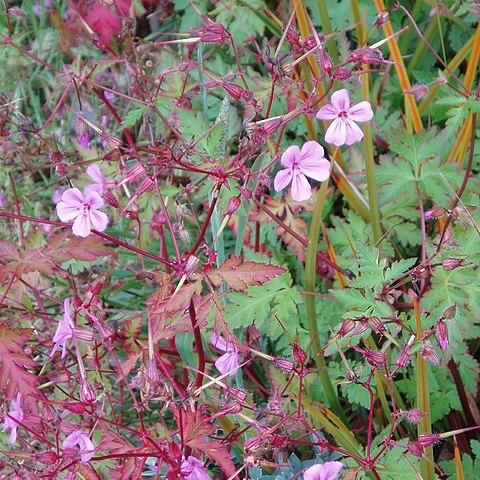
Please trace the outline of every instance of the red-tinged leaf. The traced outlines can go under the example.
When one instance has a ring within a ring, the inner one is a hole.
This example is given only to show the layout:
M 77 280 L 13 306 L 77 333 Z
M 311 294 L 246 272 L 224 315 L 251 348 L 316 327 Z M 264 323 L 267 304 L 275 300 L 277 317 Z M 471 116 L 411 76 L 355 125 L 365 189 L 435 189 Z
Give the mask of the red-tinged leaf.
M 50 258 L 45 253 L 45 249 L 41 248 L 36 248 L 25 252 L 25 254 L 19 258 L 10 261 L 2 270 L 2 280 L 9 272 L 13 272 L 16 277 L 19 278 L 23 275 L 32 272 L 38 272 L 41 274 L 48 275 L 52 274 L 54 270 L 54 266 Z
M 189 304 L 192 298 L 195 293 L 199 294 L 203 285 L 200 277 L 197 281 L 189 284 L 184 284 L 175 294 L 165 298 L 163 298 L 163 290 L 160 296 L 154 294 L 150 296 L 148 301 L 152 301 L 149 306 L 149 314 L 154 313 L 152 314 L 159 315 L 166 314 L 171 315 L 183 311 Z
M 80 477 L 86 480 L 101 480 L 99 476 L 91 465 L 83 463 L 80 463 L 78 467 L 78 473 L 82 476 Z
M 217 442 L 206 441 L 206 438 L 214 434 L 214 427 L 208 422 L 208 418 L 204 416 L 198 411 L 192 411 L 188 409 L 184 410 L 179 410 L 173 409 L 176 419 L 178 424 L 182 423 L 183 429 L 183 439 L 184 443 L 193 449 L 202 451 L 221 468 L 224 474 L 228 477 L 233 476 L 236 470 L 233 462 L 230 458 L 229 453 L 224 444 Z
M 265 263 L 247 261 L 243 263 L 241 257 L 232 256 L 228 259 L 217 269 L 206 273 L 211 282 L 217 287 L 221 286 L 224 282 L 230 287 L 236 290 L 243 290 L 252 285 L 261 285 L 271 279 L 281 275 L 287 271 L 284 268 Z
M 129 375 L 135 366 L 138 360 L 142 357 L 143 353 L 141 352 L 139 353 L 133 354 L 128 357 L 125 361 L 121 363 L 121 370 L 123 374 L 125 377 Z M 118 378 L 117 382 L 121 380 L 121 378 Z
M 64 247 L 52 249 L 49 250 L 48 255 L 57 263 L 61 263 L 72 259 L 84 261 L 93 261 L 101 257 L 111 255 L 116 255 L 105 244 L 103 240 L 91 235 L 85 238 L 77 237 L 72 237 Z
M 19 252 L 18 252 L 17 248 L 7 241 L 0 241 L 0 258 L 1 260 L 9 262 L 15 260 L 19 260 L 20 258 Z
M 110 42 L 112 35 L 121 31 L 122 23 L 120 16 L 115 11 L 111 10 L 105 5 L 99 1 L 98 1 L 89 9 L 85 19 L 86 23 L 98 34 L 100 35 L 103 41 L 107 44 Z M 130 1 L 126 2 L 120 2 L 116 2 L 121 4 L 124 13 L 126 4 L 128 3 L 128 9 L 125 11 L 128 13 Z
M 37 377 L 26 369 L 32 369 L 38 366 L 34 361 L 24 354 L 22 347 L 26 344 L 33 331 L 27 328 L 12 328 L 3 323 L 0 323 L 0 389 L 4 390 L 7 401 L 11 400 L 16 397 L 17 393 L 21 393 L 22 397 L 22 403 L 28 406 L 33 413 L 37 413 L 38 409 L 36 400 L 40 395 L 36 387 L 37 383 Z
M 129 353 L 138 351 L 142 347 L 138 341 L 142 328 L 143 314 L 128 318 L 124 321 L 119 335 L 120 339 L 121 345 Z

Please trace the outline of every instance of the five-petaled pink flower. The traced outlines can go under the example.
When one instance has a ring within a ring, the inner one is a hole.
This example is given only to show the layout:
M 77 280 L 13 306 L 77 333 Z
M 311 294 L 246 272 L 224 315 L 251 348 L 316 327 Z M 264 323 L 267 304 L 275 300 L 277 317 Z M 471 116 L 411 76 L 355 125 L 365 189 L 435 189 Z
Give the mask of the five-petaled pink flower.
M 183 460 L 181 466 L 181 473 L 182 477 L 186 480 L 211 480 L 207 473 L 201 468 L 204 466 L 204 462 L 199 461 L 199 460 L 192 456 L 187 457 L 189 458 Z
M 57 330 L 53 338 L 54 346 L 50 355 L 51 358 L 60 345 L 62 345 L 62 353 L 61 358 L 63 359 L 66 354 L 67 342 L 73 338 L 73 334 L 74 324 L 70 315 L 70 300 L 68 297 L 64 302 L 64 315 L 62 320 L 60 320 L 58 325 Z
M 235 374 L 239 367 L 239 351 L 234 343 L 229 341 L 227 342 L 221 337 L 213 333 L 211 337 L 211 343 L 217 348 L 222 351 L 227 352 L 220 357 L 219 357 L 215 363 L 215 366 L 222 375 L 225 374 L 232 376 Z
M 67 438 L 63 441 L 62 445 L 63 449 L 71 449 L 77 445 L 78 445 L 80 453 L 80 457 L 82 462 L 88 462 L 92 458 L 95 449 L 94 445 L 88 436 L 81 431 L 82 430 L 77 429 L 67 436 Z
M 323 464 L 316 464 L 306 469 L 303 476 L 304 480 L 335 480 L 343 466 L 341 462 L 334 461 L 332 462 L 327 462 Z
M 333 93 L 331 99 L 331 103 L 322 107 L 316 114 L 317 119 L 322 120 L 334 120 L 328 128 L 325 135 L 325 141 L 337 146 L 350 145 L 361 140 L 364 135 L 361 129 L 357 126 L 355 122 L 369 122 L 373 117 L 373 112 L 370 105 L 367 101 L 363 101 L 355 105 L 351 104 L 347 90 L 343 89 Z
M 9 429 L 10 433 L 9 442 L 12 444 L 16 442 L 17 436 L 17 431 L 19 424 L 23 421 L 24 417 L 24 413 L 20 405 L 21 394 L 18 392 L 16 399 L 11 401 L 11 409 L 6 416 L 3 425 L 2 423 L 3 428 Z
M 296 201 L 302 201 L 307 200 L 311 197 L 312 193 L 311 187 L 306 177 L 307 176 L 318 181 L 324 181 L 329 177 L 330 171 L 330 163 L 324 156 L 324 150 L 322 146 L 315 141 L 308 141 L 303 145 L 301 149 L 297 146 L 290 146 L 283 154 L 281 158 L 281 164 L 286 168 L 278 172 L 274 180 L 274 187 L 277 192 L 285 188 L 292 182 L 292 198 Z
M 68 222 L 74 219 L 72 230 L 75 235 L 82 237 L 86 237 L 90 234 L 92 226 L 99 231 L 104 231 L 108 223 L 108 218 L 105 213 L 98 211 L 104 206 L 104 201 L 96 191 L 85 189 L 84 195 L 76 188 L 68 188 L 62 195 L 61 200 L 56 207 L 59 218 L 64 222 Z

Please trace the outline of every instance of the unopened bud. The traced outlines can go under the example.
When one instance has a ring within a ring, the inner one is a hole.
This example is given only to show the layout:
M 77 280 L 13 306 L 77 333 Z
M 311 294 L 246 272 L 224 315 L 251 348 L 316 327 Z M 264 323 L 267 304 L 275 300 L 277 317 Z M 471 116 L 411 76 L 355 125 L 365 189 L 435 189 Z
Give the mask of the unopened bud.
M 386 61 L 383 58 L 382 52 L 378 49 L 370 48 L 363 48 L 354 51 L 350 55 L 348 61 L 349 62 L 361 63 L 369 65 L 378 64 L 384 63 Z
M 233 83 L 228 82 L 224 82 L 223 81 L 222 86 L 227 93 L 233 98 L 235 99 L 239 99 L 243 97 L 245 90 L 241 87 L 240 86 Z
M 112 192 L 108 191 L 106 191 L 103 196 L 103 200 L 104 199 L 106 204 L 114 208 L 118 209 L 120 206 L 120 205 L 117 199 Z
M 96 400 L 97 397 L 95 392 L 93 388 L 90 384 L 86 379 L 82 379 L 80 383 L 80 400 L 85 404 L 89 405 L 93 404 Z
M 61 164 L 65 158 L 63 154 L 60 150 L 52 150 L 51 152 L 50 150 L 49 157 L 50 161 L 55 164 Z
M 119 149 L 117 148 L 108 152 L 103 155 L 103 159 L 106 161 L 112 162 L 116 162 L 120 160 L 121 154 Z
M 287 31 L 286 37 L 288 42 L 293 46 L 298 46 L 300 38 L 300 37 L 297 31 L 290 27 L 289 27 Z
M 336 80 L 343 81 L 344 81 L 352 77 L 352 75 L 351 71 L 345 68 L 341 67 L 337 68 L 333 71 L 333 76 Z
M 115 149 L 119 148 L 122 144 L 122 140 L 115 136 L 107 133 L 105 132 L 101 132 L 100 136 L 105 143 L 109 146 Z
M 439 320 L 436 325 L 435 330 L 435 336 L 441 350 L 444 351 L 446 350 L 449 342 L 448 337 L 448 328 L 446 324 L 443 320 Z
M 387 330 L 386 329 L 381 319 L 377 316 L 375 316 L 367 318 L 366 322 L 369 328 L 376 332 L 381 334 L 385 332 Z
M 389 18 L 389 12 L 385 10 L 383 10 L 379 12 L 376 19 L 374 23 L 374 27 L 377 28 L 388 22 Z
M 333 63 L 331 59 L 325 49 L 321 47 L 318 51 L 318 55 L 320 66 L 322 70 L 323 71 L 329 75 L 330 75 L 331 71 L 333 67 Z
M 84 403 L 78 402 L 63 402 L 61 406 L 72 413 L 80 415 L 84 413 L 86 408 Z
M 408 452 L 420 459 L 424 456 L 424 448 L 420 443 L 416 442 L 409 442 L 407 445 Z
M 422 99 L 428 92 L 429 89 L 428 86 L 420 84 L 416 84 L 418 85 L 414 85 L 404 93 L 414 95 L 417 101 Z
M 282 124 L 282 120 L 280 119 L 276 119 L 270 121 L 266 123 L 264 127 L 264 131 L 265 135 L 269 136 L 273 134 Z
M 226 387 L 226 392 L 233 397 L 239 401 L 242 402 L 246 401 L 247 397 L 247 393 L 243 390 L 233 387 Z
M 293 353 L 294 358 L 298 365 L 304 365 L 307 359 L 308 358 L 306 353 L 298 344 L 294 343 L 291 346 Z
M 317 43 L 315 37 L 311 36 L 308 36 L 304 41 L 304 46 L 306 50 L 310 50 L 316 47 L 317 45 Z
M 379 369 L 383 369 L 385 365 L 387 359 L 385 354 L 381 352 L 372 350 L 371 348 L 367 347 L 363 352 L 364 357 L 371 366 Z
M 445 270 L 450 271 L 455 269 L 459 267 L 463 264 L 464 260 L 462 259 L 454 258 L 450 257 L 445 259 L 442 262 L 442 266 Z
M 425 448 L 430 446 L 440 441 L 442 439 L 441 438 L 440 434 L 432 433 L 430 434 L 423 434 L 419 436 L 417 441 L 421 446 Z
M 435 219 L 439 218 L 445 215 L 448 212 L 443 207 L 436 205 L 430 209 L 425 212 L 425 218 L 426 220 Z
M 408 363 L 412 357 L 413 356 L 408 353 L 407 349 L 402 349 L 402 350 L 397 358 L 395 362 L 395 365 L 400 368 L 405 368 Z
M 240 196 L 233 196 L 235 197 L 231 197 L 228 203 L 226 210 L 226 215 L 230 216 L 238 209 L 241 204 L 241 201 Z
M 35 460 L 45 465 L 52 465 L 57 462 L 58 458 L 58 455 L 53 451 L 47 451 L 49 452 L 44 452 L 35 454 Z
M 58 176 L 63 176 L 66 174 L 67 168 L 65 164 L 61 163 L 62 164 L 57 164 L 55 171 Z
M 283 372 L 288 373 L 292 372 L 294 369 L 294 363 L 291 361 L 286 359 L 278 358 L 274 358 L 274 365 L 278 368 L 282 370 Z
M 432 345 L 427 340 L 422 346 L 420 353 L 425 360 L 426 360 L 432 364 L 438 366 L 440 365 L 440 360 L 434 349 Z
M 342 324 L 338 332 L 339 337 L 344 337 L 344 336 L 355 328 L 355 321 L 352 319 L 346 319 Z
M 418 409 L 413 409 L 408 411 L 404 411 L 400 410 L 399 414 L 405 417 L 410 423 L 414 424 L 418 424 L 421 420 L 427 416 L 428 415 L 424 412 Z

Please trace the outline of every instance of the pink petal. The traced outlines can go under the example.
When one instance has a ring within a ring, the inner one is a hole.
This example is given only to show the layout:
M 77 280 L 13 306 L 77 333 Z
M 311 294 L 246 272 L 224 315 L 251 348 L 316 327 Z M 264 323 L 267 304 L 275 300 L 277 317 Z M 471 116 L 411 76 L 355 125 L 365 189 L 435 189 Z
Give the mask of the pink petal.
M 328 179 L 330 172 L 330 162 L 324 158 L 320 158 L 318 159 L 303 163 L 300 169 L 301 173 L 312 179 L 322 182 Z
M 324 480 L 335 480 L 343 466 L 342 462 L 334 461 L 332 462 L 327 462 L 323 465 L 324 469 Z
M 215 366 L 222 375 L 228 373 L 228 375 L 233 376 L 239 367 L 238 356 L 238 352 L 239 351 L 235 350 L 230 353 L 226 353 L 217 359 Z
M 340 118 L 336 118 L 331 124 L 328 128 L 325 135 L 325 141 L 334 145 L 339 146 L 344 145 L 346 141 L 346 125 L 344 121 Z
M 332 120 L 338 117 L 338 113 L 335 109 L 331 104 L 329 104 L 320 108 L 316 115 L 316 118 L 320 120 Z
M 73 233 L 78 236 L 82 237 L 86 237 L 90 234 L 91 230 L 91 225 L 90 216 L 82 214 L 78 215 L 73 224 L 72 229 Z
M 275 191 L 279 192 L 280 191 L 287 187 L 290 183 L 292 179 L 293 171 L 292 169 L 285 169 L 278 172 L 274 180 L 274 185 Z
M 88 167 L 86 171 L 89 176 L 93 179 L 95 183 L 100 184 L 101 184 L 105 182 L 105 177 L 96 162 Z
M 362 131 L 358 125 L 352 121 L 351 121 L 347 119 L 346 122 L 346 139 L 345 143 L 348 145 L 351 145 L 363 139 L 364 135 Z
M 302 168 L 304 162 L 315 160 L 324 157 L 324 150 L 322 146 L 318 142 L 314 141 L 307 141 L 302 147 L 300 151 L 300 156 L 299 163 Z
M 292 183 L 292 189 L 291 194 L 293 199 L 298 202 L 307 200 L 311 198 L 312 193 L 310 185 L 304 174 L 298 173 L 297 171 L 294 175 Z
M 71 205 L 76 205 L 80 207 L 83 206 L 84 202 L 84 198 L 81 192 L 76 188 L 69 188 L 62 194 L 61 201 Z
M 223 338 L 219 336 L 214 333 L 212 333 L 211 338 L 210 340 L 212 345 L 219 349 L 225 352 L 227 349 L 227 343 Z
M 338 114 L 343 111 L 347 112 L 350 106 L 350 101 L 348 91 L 345 89 L 341 89 L 341 90 L 334 92 L 331 97 L 331 103 Z
M 90 219 L 93 226 L 96 230 L 101 232 L 105 230 L 108 224 L 108 218 L 106 214 L 97 210 L 91 210 L 90 213 Z
M 94 190 L 90 190 L 86 191 L 85 189 L 85 203 L 88 203 L 91 207 L 93 209 L 97 210 L 103 207 L 104 206 L 104 202 L 100 195 Z
M 298 159 L 300 154 L 300 150 L 298 146 L 291 146 L 287 148 L 287 149 L 282 155 L 281 160 L 281 164 L 286 168 L 288 168 L 292 166 L 294 162 Z
M 92 457 L 94 453 L 95 448 L 94 445 L 88 436 L 84 434 L 82 434 L 79 440 L 79 446 L 81 451 L 83 452 L 80 457 L 82 462 L 88 462 Z
M 351 107 L 347 112 L 347 118 L 352 120 L 356 122 L 365 122 L 370 121 L 373 117 L 373 112 L 370 103 L 366 101 L 363 101 Z
M 79 438 L 82 434 L 81 430 L 76 430 L 73 432 L 63 441 L 62 446 L 64 449 L 71 448 L 78 444 Z
M 104 191 L 104 189 L 103 185 L 95 183 L 93 184 L 88 185 L 84 188 L 84 192 L 85 196 L 87 196 L 89 192 L 93 191 L 99 194 L 99 195 L 103 195 Z

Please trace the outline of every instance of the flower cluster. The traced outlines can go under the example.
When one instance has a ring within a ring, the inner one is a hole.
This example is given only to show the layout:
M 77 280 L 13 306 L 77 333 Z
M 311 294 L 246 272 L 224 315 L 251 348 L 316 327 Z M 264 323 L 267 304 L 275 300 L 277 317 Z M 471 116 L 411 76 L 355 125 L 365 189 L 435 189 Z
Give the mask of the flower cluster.
M 289 146 L 281 158 L 281 165 L 286 168 L 278 172 L 274 180 L 274 187 L 277 192 L 282 190 L 292 183 L 291 195 L 294 200 L 299 202 L 307 200 L 312 196 L 312 190 L 306 177 L 322 182 L 330 176 L 330 163 L 325 157 L 323 147 L 314 141 L 307 141 L 301 149 L 297 146 Z M 373 112 L 369 103 L 365 101 L 352 105 L 347 90 L 343 89 L 332 93 L 331 103 L 322 107 L 316 114 L 318 120 L 333 120 L 325 133 L 325 141 L 338 147 L 344 145 L 351 145 L 363 139 L 364 134 L 355 122 L 370 122 L 373 117 Z

